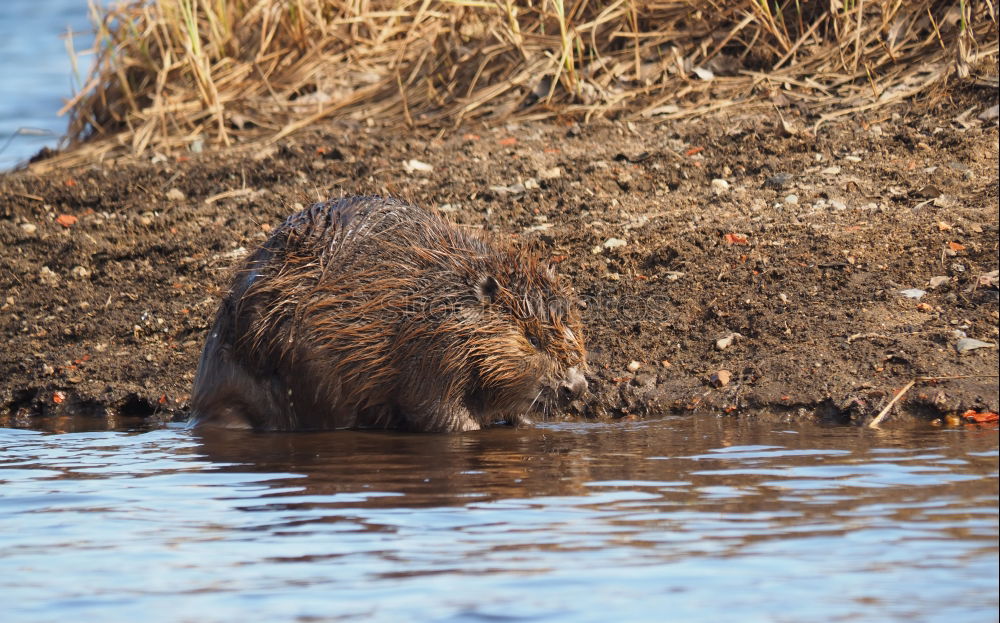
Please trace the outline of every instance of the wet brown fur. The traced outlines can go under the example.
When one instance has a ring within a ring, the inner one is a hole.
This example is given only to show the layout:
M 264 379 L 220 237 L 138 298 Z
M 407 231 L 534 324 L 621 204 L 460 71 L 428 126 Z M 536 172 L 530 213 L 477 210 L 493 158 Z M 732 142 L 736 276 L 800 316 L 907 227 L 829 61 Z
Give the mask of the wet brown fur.
M 221 306 L 202 355 L 192 395 L 193 423 L 272 430 L 322 429 L 352 427 L 445 431 L 474 430 L 499 422 L 519 423 L 530 413 L 545 413 L 561 389 L 577 393 L 585 389 L 583 335 L 575 300 L 550 269 L 529 252 L 502 243 L 483 234 L 457 228 L 433 212 L 390 199 L 359 197 L 317 204 L 289 218 L 242 266 Z

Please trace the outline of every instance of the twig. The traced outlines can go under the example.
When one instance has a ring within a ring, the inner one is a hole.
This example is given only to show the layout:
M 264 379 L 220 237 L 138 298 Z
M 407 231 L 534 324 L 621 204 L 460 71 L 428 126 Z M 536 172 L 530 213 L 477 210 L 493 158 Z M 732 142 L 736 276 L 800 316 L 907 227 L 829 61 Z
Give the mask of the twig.
M 241 188 L 222 192 L 204 199 L 205 204 L 209 205 L 222 199 L 246 196 L 254 193 L 256 191 L 251 188 Z
M 879 428 L 879 424 L 883 421 L 895 403 L 899 401 L 917 382 L 974 378 L 1000 378 L 1000 375 L 956 375 L 952 376 L 926 376 L 916 377 L 906 384 L 879 413 L 869 424 L 869 428 Z
M 915 378 L 902 388 L 895 396 L 882 410 L 869 424 L 869 428 L 880 428 L 878 426 L 887 415 L 895 403 L 919 380 Z

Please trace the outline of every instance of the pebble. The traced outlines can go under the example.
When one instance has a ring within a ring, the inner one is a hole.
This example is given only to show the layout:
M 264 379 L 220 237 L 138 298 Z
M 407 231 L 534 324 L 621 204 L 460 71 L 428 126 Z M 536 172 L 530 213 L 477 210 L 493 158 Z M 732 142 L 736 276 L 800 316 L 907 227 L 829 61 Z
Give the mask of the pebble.
M 710 380 L 711 384 L 715 387 L 720 388 L 728 385 L 731 380 L 731 372 L 727 370 L 723 369 L 717 371 L 711 375 Z
M 183 192 L 176 188 L 171 188 L 166 194 L 166 198 L 171 201 L 178 202 L 186 200 L 186 196 Z
M 905 297 L 915 299 L 919 299 L 926 294 L 926 291 L 920 289 L 914 288 L 902 290 L 899 293 Z
M 83 266 L 78 265 L 72 268 L 70 272 L 73 277 L 77 279 L 86 279 L 91 276 L 91 272 Z
M 950 281 L 950 278 L 946 276 L 935 276 L 930 278 L 929 283 L 929 288 L 934 289 L 946 284 Z
M 997 345 L 971 338 L 963 338 L 958 340 L 955 347 L 959 355 L 972 350 L 983 348 L 991 348 Z
M 627 241 L 623 239 L 613 237 L 608 239 L 603 243 L 603 247 L 607 249 L 612 249 L 620 247 L 627 245 Z
M 526 190 L 525 185 L 519 182 L 509 186 L 490 186 L 489 190 L 502 196 L 508 194 L 524 194 Z
M 797 205 L 799 201 L 798 196 L 794 194 L 788 194 L 784 199 L 784 203 L 791 205 Z
M 561 177 L 562 175 L 561 167 L 557 166 L 553 167 L 539 170 L 538 173 L 539 178 L 546 180 L 556 179 Z
M 641 367 L 641 363 L 637 361 L 633 360 L 628 363 L 627 368 L 630 372 L 634 372 L 638 371 Z
M 30 234 L 34 234 L 37 230 L 37 226 L 35 224 L 26 222 L 20 224 L 20 228 L 26 233 L 30 235 Z
M 788 186 L 794 177 L 788 173 L 781 172 L 767 178 L 764 183 L 764 187 L 775 189 L 782 189 Z
M 59 275 L 54 272 L 47 266 L 42 266 L 39 272 L 39 280 L 44 284 L 52 286 L 57 284 L 59 281 Z
M 830 200 L 830 206 L 834 209 L 838 211 L 843 211 L 847 209 L 847 207 L 845 203 L 841 201 L 837 200 Z
M 730 185 L 726 180 L 719 178 L 711 180 L 711 185 L 712 189 L 715 194 L 722 194 L 728 192 Z
M 736 337 L 742 337 L 740 333 L 733 332 L 723 337 L 718 339 L 715 343 L 715 347 L 719 350 L 724 350 L 730 346 Z
M 819 173 L 826 175 L 836 175 L 841 172 L 841 168 L 838 166 L 832 166 L 824 169 Z
M 415 159 L 411 159 L 404 162 L 404 167 L 406 171 L 411 173 L 416 172 L 428 172 L 433 171 L 433 166 L 427 163 Z

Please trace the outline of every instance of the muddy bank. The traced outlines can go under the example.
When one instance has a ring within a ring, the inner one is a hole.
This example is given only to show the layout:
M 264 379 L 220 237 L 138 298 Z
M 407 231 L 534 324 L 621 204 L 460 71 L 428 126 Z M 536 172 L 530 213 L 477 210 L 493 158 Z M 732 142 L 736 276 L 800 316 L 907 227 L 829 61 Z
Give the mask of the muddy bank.
M 285 139 L 273 146 L 117 163 L 37 176 L 22 171 L 0 177 L 0 380 L 0 425 L 28 425 L 38 418 L 88 412 L 96 417 L 182 419 L 202 342 L 233 265 L 289 213 L 317 200 L 358 192 L 392 195 L 437 208 L 459 224 L 490 228 L 534 242 L 568 277 L 584 300 L 592 373 L 590 399 L 567 416 L 644 417 L 670 413 L 769 415 L 863 420 L 878 412 L 898 390 L 916 377 L 951 377 L 916 382 L 896 408 L 929 419 L 973 409 L 997 410 L 998 137 L 996 119 L 976 118 L 991 102 L 973 97 L 944 109 L 915 113 L 903 108 L 821 127 L 813 137 L 805 119 L 729 114 L 711 119 L 658 124 L 540 124 L 421 133 L 332 123 Z

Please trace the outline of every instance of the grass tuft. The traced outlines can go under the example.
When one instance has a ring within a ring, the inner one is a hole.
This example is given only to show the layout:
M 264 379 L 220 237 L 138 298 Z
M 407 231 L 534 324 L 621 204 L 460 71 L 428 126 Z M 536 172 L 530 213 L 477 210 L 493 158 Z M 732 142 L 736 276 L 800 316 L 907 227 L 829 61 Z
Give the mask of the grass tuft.
M 410 127 L 553 117 L 685 117 L 755 101 L 796 105 L 819 114 L 819 122 L 911 98 L 939 93 L 960 79 L 997 88 L 998 28 L 995 1 L 861 0 L 821 2 L 801 0 L 287 0 L 133 0 L 105 7 L 92 6 L 96 35 L 94 68 L 65 109 L 70 114 L 69 151 L 35 167 L 70 166 L 107 153 L 181 149 L 196 140 L 220 146 L 247 140 L 275 140 L 319 120 L 338 116 Z

